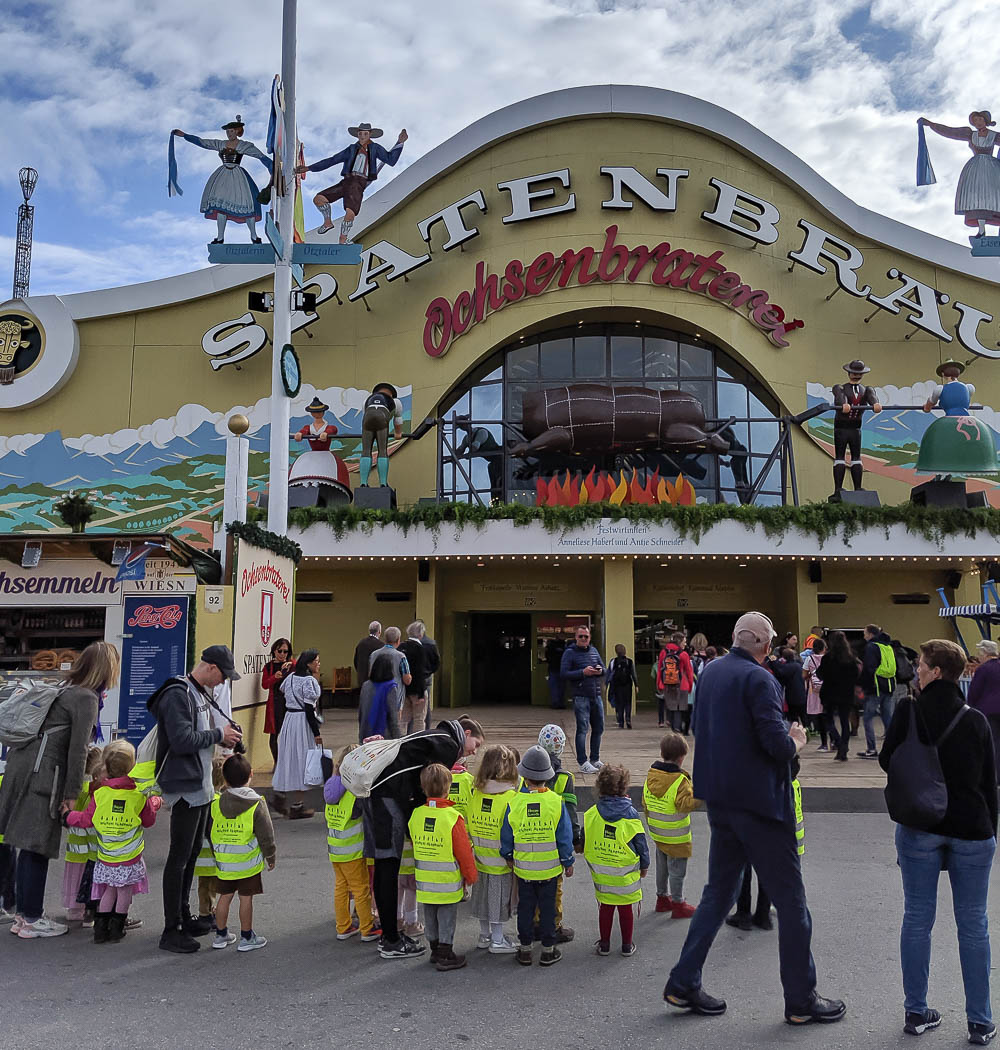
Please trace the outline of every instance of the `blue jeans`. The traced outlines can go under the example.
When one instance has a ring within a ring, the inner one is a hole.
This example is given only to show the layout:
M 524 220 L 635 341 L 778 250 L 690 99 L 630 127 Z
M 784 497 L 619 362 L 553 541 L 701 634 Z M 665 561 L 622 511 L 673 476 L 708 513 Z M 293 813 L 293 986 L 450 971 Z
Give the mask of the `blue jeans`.
M 573 701 L 576 723 L 575 743 L 578 763 L 582 766 L 587 760 L 587 732 L 591 730 L 590 751 L 590 760 L 595 763 L 600 757 L 600 746 L 605 726 L 603 703 L 600 697 L 595 698 L 574 696 Z
M 17 913 L 23 917 L 26 922 L 33 922 L 42 917 L 44 913 L 44 897 L 49 859 L 43 855 L 22 848 L 18 853 L 15 877 L 15 905 Z
M 669 976 L 669 984 L 684 993 L 701 987 L 703 966 L 716 935 L 737 899 L 747 864 L 751 864 L 757 873 L 759 888 L 771 897 L 777 909 L 780 973 L 787 1010 L 800 1010 L 808 1004 L 816 986 L 816 973 L 810 947 L 812 924 L 806 901 L 792 818 L 785 823 L 745 811 L 709 806 L 707 812 L 711 833 L 708 878 L 679 958 Z
M 866 695 L 863 712 L 863 720 L 867 750 L 876 751 L 876 740 L 874 726 L 874 719 L 880 716 L 883 723 L 884 732 L 888 730 L 895 710 L 895 701 L 891 693 L 879 695 Z
M 904 914 L 900 937 L 900 949 L 905 1011 L 921 1013 L 927 1011 L 927 993 L 932 931 L 935 919 L 939 872 L 947 869 L 951 885 L 968 1022 L 982 1024 L 991 1024 L 990 985 L 991 954 L 988 930 L 987 898 L 991 868 L 996 847 L 996 839 L 965 840 L 941 836 L 897 825 L 895 839 L 904 892 Z

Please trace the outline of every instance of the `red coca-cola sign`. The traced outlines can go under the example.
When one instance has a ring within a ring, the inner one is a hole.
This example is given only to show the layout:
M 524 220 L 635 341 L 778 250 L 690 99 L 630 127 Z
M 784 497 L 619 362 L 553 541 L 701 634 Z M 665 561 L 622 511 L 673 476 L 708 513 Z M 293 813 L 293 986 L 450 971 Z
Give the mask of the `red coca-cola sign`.
M 174 629 L 181 621 L 183 616 L 182 607 L 175 604 L 160 606 L 150 605 L 139 606 L 127 622 L 129 627 Z

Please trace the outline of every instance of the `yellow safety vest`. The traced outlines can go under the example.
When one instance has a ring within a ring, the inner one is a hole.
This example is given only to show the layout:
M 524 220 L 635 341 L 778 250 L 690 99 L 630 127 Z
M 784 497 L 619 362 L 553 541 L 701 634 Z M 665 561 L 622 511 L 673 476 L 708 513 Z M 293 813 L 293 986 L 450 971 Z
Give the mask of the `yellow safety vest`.
M 486 794 L 475 788 L 469 804 L 466 820 L 474 851 L 478 871 L 485 874 L 504 874 L 510 871 L 508 863 L 500 854 L 500 834 L 504 816 L 515 791 L 511 789 L 497 794 Z
M 568 772 L 560 772 L 556 776 L 551 789 L 562 798 L 563 802 L 575 805 L 577 804 L 577 796 L 573 793 L 566 790 L 571 776 Z
M 793 795 L 795 818 L 795 832 L 797 843 L 797 852 L 799 856 L 803 856 L 805 848 L 804 839 L 804 816 L 803 812 L 801 787 L 798 779 L 796 778 L 791 781 Z
M 474 790 L 474 778 L 472 774 L 465 770 L 453 773 L 448 797 L 463 818 L 467 816 L 468 806 Z
M 137 763 L 129 773 L 130 778 L 135 782 L 137 788 L 146 796 L 161 795 L 162 793 L 155 779 L 156 774 L 155 761 L 150 760 L 145 762 Z
M 563 802 L 559 795 L 551 791 L 538 792 L 516 792 L 510 800 L 507 816 L 514 838 L 514 872 L 520 878 L 532 881 L 548 880 L 561 874 L 563 869 L 559 859 L 556 832 L 562 813 Z
M 147 801 L 146 797 L 137 788 L 125 789 L 99 787 L 94 794 L 95 806 L 93 825 L 97 834 L 97 859 L 104 863 L 118 864 L 135 860 L 143 851 L 143 830 L 140 815 Z
M 435 807 L 425 805 L 416 808 L 409 821 L 409 830 L 414 852 L 417 902 L 425 904 L 449 904 L 461 901 L 464 894 L 464 885 L 459 865 L 454 853 L 452 832 L 461 815 L 455 806 Z
M 399 875 L 406 876 L 415 874 L 416 869 L 414 856 L 413 843 L 409 838 L 407 828 L 407 834 L 404 838 L 403 847 L 403 851 L 400 864 Z
M 337 804 L 327 804 L 325 808 L 327 831 L 328 854 L 332 863 L 345 863 L 363 858 L 363 828 L 361 819 L 352 816 L 357 796 L 347 790 Z
M 677 845 L 692 842 L 690 813 L 678 814 L 676 808 L 676 797 L 684 777 L 680 774 L 663 797 L 653 794 L 650 790 L 647 781 L 643 789 L 643 799 L 646 810 L 649 833 L 655 842 L 671 845 Z
M 65 863 L 84 864 L 88 861 L 97 860 L 97 833 L 95 827 L 86 828 L 68 827 L 67 842 L 64 859 Z M 80 812 L 85 810 L 89 804 L 90 794 L 88 776 L 74 806 L 74 811 Z
M 195 874 L 198 878 L 218 876 L 218 871 L 216 865 L 211 843 L 207 835 L 203 838 L 203 844 L 196 861 Z M 220 793 L 216 792 L 212 800 L 218 799 Z
M 584 819 L 585 839 L 584 856 L 590 869 L 598 902 L 611 905 L 633 904 L 642 900 L 639 857 L 629 844 L 637 834 L 644 834 L 642 822 L 634 818 L 625 818 L 612 822 L 606 821 L 600 814 L 596 805 L 588 810 Z
M 262 871 L 264 866 L 263 858 L 253 829 L 254 815 L 259 802 L 234 818 L 227 818 L 221 813 L 220 800 L 217 795 L 211 806 L 211 827 L 210 836 L 218 877 L 223 880 L 236 880 L 250 877 Z

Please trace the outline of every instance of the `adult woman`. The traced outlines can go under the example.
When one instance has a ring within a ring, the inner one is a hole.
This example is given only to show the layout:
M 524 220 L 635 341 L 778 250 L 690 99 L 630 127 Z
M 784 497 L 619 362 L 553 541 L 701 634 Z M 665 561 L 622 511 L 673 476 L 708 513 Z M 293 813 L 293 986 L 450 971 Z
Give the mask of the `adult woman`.
M 359 704 L 359 742 L 373 736 L 381 736 L 387 739 L 395 739 L 402 735 L 399 723 L 400 697 L 392 659 L 377 651 L 367 678 L 361 689 Z
M 269 745 L 276 769 L 277 757 L 277 741 L 285 718 L 285 706 L 281 686 L 284 680 L 293 667 L 291 642 L 285 638 L 280 638 L 273 643 L 270 652 L 270 659 L 263 669 L 261 681 L 262 687 L 268 691 L 266 706 L 264 732 L 269 735 Z
M 281 686 L 285 702 L 285 717 L 278 740 L 278 755 L 272 782 L 274 792 L 283 795 L 291 792 L 295 797 L 288 814 L 288 819 L 300 819 L 314 816 L 314 810 L 304 808 L 306 753 L 313 748 L 323 746 L 315 707 L 321 695 L 319 654 L 317 649 L 307 649 L 301 653 L 291 674 L 286 677 Z
M 223 243 L 227 220 L 247 224 L 253 243 L 262 243 L 257 235 L 255 225 L 261 218 L 261 208 L 258 198 L 258 188 L 249 174 L 241 165 L 245 156 L 257 158 L 271 173 L 272 161 L 252 143 L 242 138 L 245 129 L 241 118 L 238 114 L 236 119 L 222 126 L 227 135 L 226 140 L 206 139 L 175 129 L 172 133 L 201 148 L 217 152 L 222 163 L 208 178 L 199 207 L 206 219 L 217 219 L 217 236 L 211 243 Z
M 966 706 L 957 682 L 965 666 L 965 652 L 955 642 L 933 639 L 921 644 L 917 675 L 921 692 L 916 700 L 902 699 L 886 734 L 878 761 L 893 783 L 892 756 L 908 735 L 912 721 L 923 744 L 935 744 L 947 791 L 947 806 L 943 820 L 924 830 L 897 823 L 895 840 L 904 893 L 904 914 L 900 938 L 906 1032 L 918 1034 L 941 1023 L 941 1014 L 927 1006 L 928 971 L 940 871 L 948 870 L 956 922 L 970 1043 L 984 1045 L 995 1035 L 990 1002 L 990 949 L 986 908 L 991 868 L 996 847 L 997 816 L 997 785 L 992 737 L 985 716 Z
M 809 651 L 804 657 L 802 674 L 807 688 L 806 713 L 811 720 L 813 727 L 819 732 L 821 743 L 817 750 L 821 752 L 828 752 L 828 731 L 820 695 L 822 683 L 816 673 L 817 668 L 826 652 L 826 642 L 821 638 L 815 638 Z
M 823 708 L 831 743 L 837 749 L 836 760 L 847 761 L 850 738 L 850 718 L 855 702 L 855 690 L 860 672 L 859 662 L 851 649 L 843 631 L 832 631 L 828 638 L 828 647 L 815 672 L 821 681 L 820 698 Z M 835 715 L 839 721 L 841 730 L 838 734 L 834 720 Z
M 973 675 L 968 691 L 968 703 L 985 715 L 990 726 L 994 743 L 995 764 L 1000 772 L 1000 657 L 1000 649 L 996 642 L 984 639 L 977 643 L 977 651 L 980 657 L 980 662 Z
M 980 236 L 984 236 L 986 224 L 1000 225 L 1000 162 L 992 154 L 998 140 L 997 132 L 988 130 L 996 124 L 988 110 L 971 112 L 968 119 L 971 127 L 951 127 L 939 124 L 922 117 L 919 122 L 941 136 L 967 142 L 973 154 L 960 173 L 956 190 L 955 213 L 963 215 L 966 225 L 976 227 Z
M 44 917 L 43 907 L 48 861 L 59 857 L 62 813 L 73 807 L 83 785 L 85 760 L 98 715 L 101 696 L 118 683 L 120 664 L 118 649 L 105 642 L 95 642 L 86 647 L 62 681 L 61 688 L 46 717 L 38 740 L 8 752 L 4 777 L 0 789 L 0 831 L 5 843 L 19 850 L 15 879 L 16 917 L 12 930 L 22 939 L 57 936 L 67 932 L 67 926 Z

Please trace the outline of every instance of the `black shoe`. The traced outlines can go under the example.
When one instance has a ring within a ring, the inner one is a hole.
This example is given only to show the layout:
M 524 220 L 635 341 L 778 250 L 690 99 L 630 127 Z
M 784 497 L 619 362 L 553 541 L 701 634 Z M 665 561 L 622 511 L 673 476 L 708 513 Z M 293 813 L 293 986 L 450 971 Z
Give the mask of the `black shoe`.
M 753 925 L 751 917 L 748 913 L 735 912 L 725 919 L 726 924 L 739 929 L 745 932 L 751 932 Z
M 629 731 L 630 730 L 633 728 L 631 724 L 632 723 L 628 723 L 626 727 Z
M 556 944 L 561 944 L 570 942 L 574 939 L 575 935 L 574 929 L 560 925 L 555 931 L 554 938 Z
M 199 937 L 207 935 L 214 931 L 214 921 L 211 917 L 207 918 L 188 916 L 182 922 L 184 932 L 193 937 Z
M 532 965 L 532 950 L 531 946 L 527 946 L 519 945 L 518 948 L 516 958 L 516 962 L 521 965 L 528 966 Z
M 907 1012 L 905 1016 L 904 1032 L 913 1035 L 919 1035 L 930 1029 L 938 1027 L 941 1023 L 941 1016 L 939 1012 L 933 1009 L 927 1009 L 926 1013 Z
M 774 927 L 769 913 L 761 916 L 754 916 L 752 920 L 752 926 L 764 931 L 772 931 Z
M 856 753 L 857 757 L 868 759 L 877 759 L 878 756 L 877 751 L 869 750 L 864 751 Z
M 809 1002 L 800 1010 L 785 1010 L 785 1020 L 792 1025 L 802 1025 L 814 1022 L 819 1023 L 832 1023 L 840 1021 L 846 1015 L 846 1006 L 842 1000 L 827 999 L 814 992 Z
M 180 954 L 188 954 L 198 951 L 200 947 L 199 942 L 180 927 L 164 930 L 159 942 L 160 949 Z
M 553 965 L 559 962 L 562 957 L 560 950 L 554 946 L 546 948 L 544 945 L 540 957 L 540 965 L 544 967 Z
M 99 913 L 95 916 L 94 923 L 94 944 L 106 943 L 108 940 L 108 936 L 111 913 Z
M 987 1024 L 969 1022 L 968 1027 L 968 1042 L 977 1045 L 986 1045 L 996 1036 L 997 1030 L 995 1024 L 991 1023 Z
M 402 937 L 396 942 L 383 941 L 378 948 L 380 957 L 385 959 L 404 958 L 414 958 L 423 954 L 427 950 L 425 946 Z
M 127 915 L 119 913 L 111 912 L 108 927 L 108 943 L 117 943 L 124 939 L 126 932 L 125 926 Z
M 727 1004 L 724 1000 L 716 998 L 708 994 L 700 987 L 686 992 L 673 987 L 669 981 L 663 991 L 664 1002 L 675 1008 L 706 1016 L 717 1016 L 725 1013 Z

